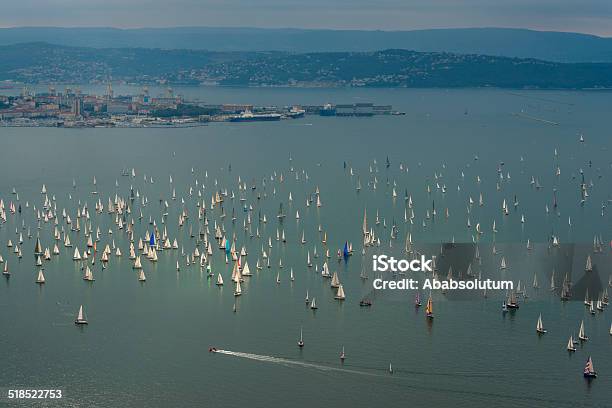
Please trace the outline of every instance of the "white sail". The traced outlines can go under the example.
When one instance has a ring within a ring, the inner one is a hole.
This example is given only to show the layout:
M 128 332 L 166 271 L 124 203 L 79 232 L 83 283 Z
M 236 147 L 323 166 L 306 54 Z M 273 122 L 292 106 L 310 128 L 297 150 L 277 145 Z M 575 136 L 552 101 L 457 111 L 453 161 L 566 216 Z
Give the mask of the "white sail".
M 537 323 L 536 328 L 536 329 L 538 333 L 545 333 L 546 331 L 544 328 L 542 320 L 542 317 L 540 313 Z
M 345 295 L 344 291 L 343 286 L 341 283 L 338 287 L 337 293 L 335 297 L 335 299 L 339 300 L 343 300 L 345 299 Z
M 331 282 L 331 287 L 336 288 L 337 288 L 340 286 L 340 282 L 336 271 L 335 273 L 334 271 L 333 276 Z M 327 265 L 326 263 L 325 265 Z
M 576 348 L 574 346 L 574 341 L 572 336 L 570 336 L 568 340 L 567 346 L 567 350 L 570 351 L 576 351 Z
M 85 318 L 84 313 L 83 306 L 81 305 L 78 312 L 76 320 L 75 319 L 75 324 L 86 324 L 88 323 L 86 319 Z
M 83 279 L 87 281 L 94 281 L 93 274 L 88 265 L 86 268 L 86 270 Z
M 38 275 L 36 281 L 36 283 L 43 284 L 45 283 L 45 278 L 42 270 L 39 270 Z
M 584 323 L 584 321 L 581 321 L 579 332 L 578 336 L 579 340 L 585 341 L 589 339 L 588 338 L 585 334 Z
M 555 273 L 554 268 L 551 275 L 550 288 L 551 291 L 555 291 L 556 290 L 555 277 Z

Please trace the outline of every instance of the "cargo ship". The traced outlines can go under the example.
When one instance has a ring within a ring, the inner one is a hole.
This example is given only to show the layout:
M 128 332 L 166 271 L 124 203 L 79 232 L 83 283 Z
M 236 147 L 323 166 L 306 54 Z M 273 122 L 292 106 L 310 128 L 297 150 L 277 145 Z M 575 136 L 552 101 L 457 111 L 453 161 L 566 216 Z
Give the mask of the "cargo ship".
M 230 122 L 241 122 L 262 121 L 276 121 L 280 120 L 282 115 L 277 113 L 253 113 L 250 111 L 245 111 L 238 115 L 231 116 L 229 119 Z

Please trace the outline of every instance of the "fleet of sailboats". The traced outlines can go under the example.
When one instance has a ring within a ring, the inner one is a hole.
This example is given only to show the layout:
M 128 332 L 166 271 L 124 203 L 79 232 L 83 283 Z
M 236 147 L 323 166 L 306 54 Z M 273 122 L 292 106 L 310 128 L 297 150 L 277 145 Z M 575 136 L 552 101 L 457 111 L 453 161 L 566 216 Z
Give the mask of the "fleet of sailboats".
M 276 283 L 279 291 L 308 282 L 313 293 L 306 292 L 304 309 L 318 310 L 316 294 L 323 314 L 331 307 L 332 300 L 357 305 L 345 296 L 358 292 L 358 283 L 367 285 L 368 273 L 364 267 L 359 275 L 352 274 L 352 267 L 357 261 L 366 266 L 372 248 L 402 251 L 410 257 L 418 255 L 416 235 L 420 227 L 429 228 L 433 222 L 456 217 L 435 194 L 446 193 L 448 179 L 436 172 L 426 192 L 433 197 L 424 206 L 418 197 L 387 176 L 386 187 L 372 162 L 369 177 L 348 175 L 355 190 L 385 190 L 386 198 L 401 206 L 401 211 L 390 215 L 381 207 L 369 224 L 365 207 L 361 225 L 362 241 L 356 241 L 354 250 L 350 237 L 339 237 L 323 222 L 327 204 L 318 186 L 306 184 L 307 172 L 291 171 L 311 189 L 303 197 L 294 192 L 288 192 L 289 201 L 277 202 L 268 214 L 260 203 L 281 195 L 286 199 L 286 190 L 281 190 L 284 173 L 278 172 L 248 186 L 242 178 L 232 188 L 208 179 L 206 185 L 194 180 L 182 194 L 171 176 L 168 192 L 159 201 L 159 214 L 149 203 L 150 191 L 135 182 L 135 171 L 125 173 L 133 180 L 128 196 L 122 196 L 116 181 L 117 192 L 109 195 L 107 205 L 104 191 L 98 191 L 95 176 L 89 201 L 72 199 L 68 208 L 58 208 L 59 201 L 44 184 L 41 189 L 42 200 L 28 208 L 32 231 L 25 224 L 16 227 L 14 236 L 5 243 L 18 263 L 29 237 L 35 236 L 33 266 L 37 284 L 45 284 L 47 271 L 50 281 L 39 290 L 47 290 L 54 284 L 56 276 L 46 268 L 55 257 L 67 257 L 85 281 L 94 282 L 94 270 L 100 282 L 89 288 L 95 291 L 106 278 L 103 271 L 127 253 L 130 261 L 122 260 L 127 268 L 131 266 L 139 282 L 146 282 L 145 266 L 152 280 L 140 290 L 147 290 L 166 269 L 175 269 L 177 278 L 197 269 L 202 273 L 202 279 L 219 287 L 215 292 L 222 296 L 225 275 L 235 296 L 231 310 L 237 312 L 238 295 L 250 296 L 253 280 Z M 479 191 L 465 198 L 467 215 L 460 224 L 468 230 L 476 251 L 466 270 L 450 267 L 445 280 L 480 277 L 487 274 L 478 245 L 487 235 L 499 236 L 511 218 L 518 224 L 528 225 L 534 217 L 527 217 L 516 208 L 524 208 L 516 196 L 502 198 L 501 214 L 496 200 L 497 220 L 484 220 L 474 211 L 490 202 Z M 519 299 L 526 300 L 529 282 L 535 293 L 541 286 L 537 274 L 547 287 L 547 271 L 538 270 L 526 277 L 504 296 L 502 311 L 519 309 Z M 493 239 L 492 250 L 495 262 L 490 264 L 500 275 L 511 276 L 517 264 Z M 556 280 L 562 278 L 561 299 L 570 300 L 575 290 L 570 273 L 565 271 L 556 278 L 554 269 L 550 277 L 550 291 L 558 297 Z M 607 287 L 589 297 L 588 291 L 584 303 L 591 315 L 600 315 L 608 303 Z M 604 240 L 596 235 L 591 252 L 586 256 L 584 272 L 596 274 Z M 18 199 L 6 206 L 0 198 L 0 224 L 16 213 L 26 216 Z M 434 319 L 433 301 L 446 293 L 429 291 L 425 309 L 426 319 Z M 497 185 L 500 196 L 511 175 L 499 169 Z M 311 272 L 314 278 L 325 283 L 325 292 L 302 277 Z M 558 248 L 562 235 L 556 230 L 550 238 L 550 248 Z M 554 194 L 553 203 L 547 203 L 547 211 L 556 212 L 561 195 Z M 537 334 L 547 333 L 540 313 L 536 325 Z M 75 324 L 88 324 L 81 305 Z M 528 240 L 520 249 L 534 253 L 538 247 Z M 579 342 L 588 341 L 583 320 L 578 335 Z M 288 255 L 290 244 L 299 249 L 301 255 L 294 258 Z M 9 277 L 8 261 L 0 256 L 4 276 Z M 414 308 L 421 307 L 421 293 L 414 292 Z M 567 351 L 576 352 L 574 337 L 569 336 Z M 215 250 L 222 255 L 214 262 L 225 263 L 223 267 L 212 267 Z M 372 297 L 362 297 L 359 306 L 372 306 Z M 299 347 L 303 347 L 303 330 L 300 329 Z M 543 188 L 534 176 L 533 188 Z M 315 228 L 309 226 L 309 219 L 316 219 Z M 280 285 L 287 278 L 296 284 Z M 147 184 L 153 183 L 153 178 L 143 177 Z M 434 267 L 433 277 L 438 278 L 439 270 Z M 583 183 L 583 194 L 591 187 Z M 247 259 L 257 266 L 251 270 Z M 496 311 L 499 306 L 498 297 L 494 304 Z M 478 174 L 476 184 L 480 186 L 481 178 Z M 341 361 L 346 357 L 342 346 Z M 358 235 L 360 220 L 356 221 Z M 441 247 L 439 257 L 445 256 Z M 556 327 L 550 326 L 552 336 Z

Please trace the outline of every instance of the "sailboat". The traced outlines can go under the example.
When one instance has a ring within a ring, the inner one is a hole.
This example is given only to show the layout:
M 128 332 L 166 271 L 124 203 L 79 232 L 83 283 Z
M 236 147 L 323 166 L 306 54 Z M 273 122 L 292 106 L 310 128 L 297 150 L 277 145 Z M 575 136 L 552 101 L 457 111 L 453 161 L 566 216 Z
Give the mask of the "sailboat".
M 38 275 L 36 281 L 36 283 L 40 284 L 44 284 L 45 282 L 45 278 L 42 270 L 39 270 Z
M 139 273 L 138 280 L 138 281 L 143 282 L 147 281 L 146 280 L 146 277 L 143 269 L 141 269 Z
M 338 288 L 340 285 L 340 283 L 337 272 L 334 272 L 332 278 L 331 283 L 331 287 L 334 288 Z M 327 265 L 326 263 L 324 266 L 324 268 L 326 264 Z
M 301 348 L 304 347 L 303 334 L 303 330 L 301 327 L 300 332 L 300 338 L 297 344 L 299 345 L 297 346 Z
M 587 287 L 585 294 L 584 305 L 586 306 L 590 306 L 590 302 L 588 289 Z
M 555 291 L 556 289 L 555 281 L 554 276 L 555 278 L 555 273 L 554 268 L 551 275 L 550 287 L 550 291 Z
M 342 350 L 340 354 L 340 358 L 342 362 L 343 361 L 345 360 L 345 352 L 344 347 L 343 345 Z
M 536 328 L 537 333 L 540 334 L 545 334 L 547 331 L 544 329 L 542 321 L 542 317 L 540 313 L 537 323 Z
M 585 378 L 596 378 L 597 374 L 593 366 L 592 358 L 589 355 L 589 359 L 588 357 L 583 373 L 583 374 Z
M 234 292 L 234 296 L 240 296 L 242 293 L 240 281 L 239 279 L 236 283 L 236 287 Z
M 416 292 L 415 299 L 415 307 L 418 308 L 422 305 L 420 298 L 420 293 L 418 292 Z
M 338 300 L 345 300 L 345 294 L 343 289 L 343 285 L 341 283 L 338 287 L 337 293 L 335 297 L 334 298 Z
M 280 204 L 279 211 L 277 217 L 278 219 L 282 220 L 285 216 L 285 215 L 283 211 L 283 206 L 281 202 Z
M 83 306 L 81 305 L 79 309 L 78 314 L 75 321 L 75 324 L 80 325 L 84 324 L 88 324 L 87 320 L 86 320 L 84 315 Z
M 85 281 L 89 281 L 92 282 L 95 280 L 93 276 L 93 274 L 89 266 L 87 266 L 83 278 Z
M 571 286 L 571 282 L 567 274 L 566 274 L 563 281 L 561 295 L 561 300 L 563 301 L 567 301 L 571 299 L 572 295 Z
M 506 305 L 508 309 L 518 309 L 519 307 L 516 296 L 516 295 L 513 289 L 509 294 L 508 298 L 507 303 Z
M 73 256 L 73 260 L 77 261 L 80 260 L 81 260 L 81 256 L 79 251 L 78 248 L 79 247 L 75 247 L 74 255 Z
M 571 352 L 575 352 L 576 351 L 576 347 L 574 345 L 574 341 L 573 336 L 570 336 L 567 346 L 567 350 Z
M 427 302 L 426 309 L 426 317 L 430 319 L 433 319 L 434 315 L 433 314 L 433 304 L 432 300 L 431 293 L 430 294 Z
M 316 305 L 316 298 L 313 297 L 311 302 L 310 305 L 310 309 L 315 310 L 319 308 Z
M 37 239 L 35 246 L 34 253 L 37 254 L 41 254 L 43 253 L 41 244 L 40 239 L 38 236 Z
M 217 275 L 217 279 L 216 284 L 218 286 L 222 286 L 224 282 L 223 281 L 222 275 L 220 273 Z
M 242 276 L 251 276 L 252 274 L 251 272 L 247 261 L 245 261 L 244 266 L 242 272 Z
M 588 337 L 585 334 L 584 325 L 584 321 L 581 321 L 578 337 L 580 341 L 588 341 Z
M 600 311 L 604 311 L 604 307 L 602 302 L 601 297 L 597 299 L 596 305 L 596 309 Z
M 392 365 L 393 364 L 389 363 L 389 369 L 388 369 L 390 374 L 393 374 L 393 370 Z
M 133 267 L 133 269 L 140 269 L 142 268 L 142 264 L 141 261 L 140 256 L 136 256 Z

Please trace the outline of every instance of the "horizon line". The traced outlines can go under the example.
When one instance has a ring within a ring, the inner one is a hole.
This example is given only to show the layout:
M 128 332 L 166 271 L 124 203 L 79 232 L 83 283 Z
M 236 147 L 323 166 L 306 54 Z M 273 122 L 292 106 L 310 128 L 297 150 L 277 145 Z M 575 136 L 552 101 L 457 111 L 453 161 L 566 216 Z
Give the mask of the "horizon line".
M 198 26 L 191 25 L 161 26 L 140 26 L 128 27 L 102 26 L 59 26 L 49 25 L 31 26 L 26 25 L 22 26 L 0 26 L 0 30 L 31 29 L 82 29 L 86 30 L 103 29 L 125 31 L 148 30 L 194 29 L 239 29 L 262 30 L 268 30 L 272 31 L 277 30 L 314 31 L 327 31 L 348 32 L 352 31 L 377 33 L 376 32 L 394 33 L 428 31 L 463 30 L 504 30 L 527 31 L 543 33 L 552 33 L 581 35 L 605 39 L 612 38 L 612 33 L 608 36 L 590 33 L 570 31 L 546 30 L 542 29 L 518 27 L 492 26 L 441 27 L 437 27 L 413 29 L 370 29 L 348 28 L 332 28 L 292 27 L 278 27 L 234 26 L 229 25 L 217 26 L 208 25 Z

